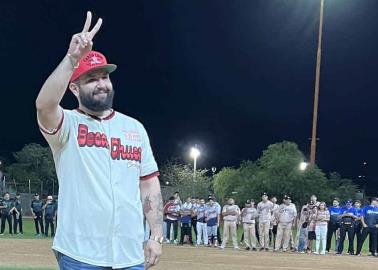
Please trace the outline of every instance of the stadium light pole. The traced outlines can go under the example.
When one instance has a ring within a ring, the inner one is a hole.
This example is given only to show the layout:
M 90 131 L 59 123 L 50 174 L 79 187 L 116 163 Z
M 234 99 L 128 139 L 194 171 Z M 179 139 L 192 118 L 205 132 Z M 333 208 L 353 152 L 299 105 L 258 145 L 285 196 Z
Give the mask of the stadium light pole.
M 194 186 L 196 178 L 197 159 L 200 155 L 200 151 L 198 150 L 197 146 L 191 148 L 190 156 L 193 158 L 194 162 L 193 180 L 192 191 L 192 196 L 194 196 Z
M 310 159 L 310 163 L 312 166 L 315 165 L 316 159 L 317 135 L 317 126 L 318 116 L 319 94 L 320 72 L 321 63 L 322 43 L 323 26 L 324 4 L 324 0 L 320 0 L 320 16 L 319 20 L 318 41 L 317 56 L 316 71 L 315 82 L 314 99 L 313 120 L 312 127 L 311 150 Z

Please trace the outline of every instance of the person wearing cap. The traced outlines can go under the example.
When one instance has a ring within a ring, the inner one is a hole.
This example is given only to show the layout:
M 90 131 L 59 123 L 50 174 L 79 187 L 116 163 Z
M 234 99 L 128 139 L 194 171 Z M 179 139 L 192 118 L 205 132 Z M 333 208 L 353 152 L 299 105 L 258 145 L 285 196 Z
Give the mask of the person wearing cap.
M 102 19 L 98 20 L 91 31 L 92 12 L 87 12 L 87 16 L 82 32 L 73 35 L 66 54 L 54 71 L 47 79 L 43 85 L 36 100 L 37 118 L 40 129 L 52 152 L 59 182 L 59 200 L 58 223 L 53 245 L 61 269 L 73 269 L 80 268 L 97 269 L 101 267 L 137 269 L 148 268 L 158 263 L 162 252 L 162 225 L 163 221 L 161 191 L 158 177 L 159 173 L 157 164 L 154 158 L 147 132 L 140 122 L 113 109 L 114 90 L 110 75 L 118 66 L 108 63 L 104 54 L 93 50 L 93 38 L 101 27 Z M 79 107 L 73 111 L 64 109 L 59 105 L 67 89 L 76 97 Z M 150 239 L 144 243 L 143 215 L 145 215 L 151 231 Z M 81 213 L 73 214 L 78 209 Z
M 283 199 L 283 203 L 279 207 L 279 209 L 274 213 L 278 224 L 277 230 L 277 234 L 274 251 L 279 251 L 282 245 L 282 251 L 285 252 L 288 250 L 291 233 L 292 227 L 295 220 L 297 216 L 297 211 L 295 207 L 291 202 L 291 197 L 286 195 L 285 195 Z
M 15 197 L 13 201 L 14 201 L 14 206 L 17 211 L 13 211 L 13 233 L 17 235 L 19 230 L 19 234 L 23 234 L 23 218 L 22 213 L 21 194 L 18 192 L 17 192 Z
M 348 248 L 348 254 L 350 255 L 354 255 L 354 222 L 357 218 L 355 209 L 353 206 L 353 201 L 349 199 L 346 203 L 345 207 L 342 208 L 341 215 L 339 216 L 340 222 L 340 239 L 337 252 L 336 255 L 341 255 L 343 251 L 344 246 L 344 242 L 346 235 L 347 232 L 348 234 L 349 245 Z
M 331 247 L 331 241 L 334 234 L 335 236 L 336 244 L 335 249 L 336 253 L 338 250 L 339 240 L 337 234 L 337 230 L 339 229 L 340 225 L 340 218 L 339 218 L 342 213 L 342 209 L 339 204 L 340 200 L 338 198 L 334 198 L 333 201 L 333 206 L 328 208 L 330 215 L 330 220 L 328 224 L 327 235 L 326 251 L 329 252 Z
M 40 197 L 38 193 L 35 193 L 34 195 L 34 199 L 31 203 L 31 212 L 34 219 L 36 234 L 36 236 L 41 236 L 41 234 L 44 234 L 43 212 L 43 202 L 44 201 L 40 200 Z
M 260 251 L 265 250 L 265 251 L 269 251 L 269 235 L 270 225 L 272 217 L 273 204 L 272 202 L 267 199 L 269 199 L 268 195 L 265 191 L 262 195 L 262 201 L 258 203 L 257 207 L 257 211 L 259 216 L 259 232 L 260 242 L 261 248 L 260 246 Z
M 234 200 L 233 198 L 229 198 L 226 205 L 223 206 L 222 213 L 224 222 L 223 233 L 223 240 L 220 248 L 223 249 L 225 248 L 230 237 L 231 237 L 232 242 L 235 250 L 239 250 L 237 236 L 237 223 L 239 219 L 240 214 L 240 210 L 238 206 L 236 205 Z
M 54 201 L 53 200 L 53 196 L 49 195 L 47 198 L 46 202 L 43 207 L 44 212 L 45 230 L 45 237 L 48 237 L 49 226 L 51 229 L 51 237 L 54 237 L 55 233 L 54 226 L 55 221 L 57 212 L 57 207 Z
M 243 225 L 244 237 L 244 242 L 246 246 L 246 250 L 251 250 L 256 251 L 256 244 L 257 238 L 256 240 L 255 220 L 258 216 L 257 209 L 256 211 L 255 205 L 254 207 L 255 202 L 250 200 L 245 201 L 245 206 L 241 211 L 241 216 L 240 214 L 241 221 Z
M 370 248 L 369 248 L 372 256 L 377 256 L 377 245 L 378 217 L 378 198 L 372 198 L 371 200 L 371 204 L 363 208 L 361 220 L 363 227 L 361 238 L 357 245 L 357 248 L 356 255 L 360 256 L 363 245 L 363 244 L 369 234 L 371 242 Z
M 0 206 L 0 210 L 2 213 L 1 220 L 1 224 L 0 235 L 3 235 L 5 230 L 5 225 L 6 221 L 8 222 L 9 232 L 10 236 L 11 235 L 13 234 L 12 227 L 12 214 L 14 210 L 17 214 L 18 212 L 16 208 L 15 209 L 14 202 L 10 199 L 10 195 L 9 192 L 5 192 L 3 195 L 3 199 L 1 202 Z
M 208 197 L 208 202 L 206 205 L 207 214 L 208 214 L 206 221 L 207 223 L 207 228 L 208 240 L 209 246 L 216 247 L 218 246 L 218 243 L 217 230 L 219 226 L 220 222 L 220 210 L 215 203 L 215 201 L 213 197 Z

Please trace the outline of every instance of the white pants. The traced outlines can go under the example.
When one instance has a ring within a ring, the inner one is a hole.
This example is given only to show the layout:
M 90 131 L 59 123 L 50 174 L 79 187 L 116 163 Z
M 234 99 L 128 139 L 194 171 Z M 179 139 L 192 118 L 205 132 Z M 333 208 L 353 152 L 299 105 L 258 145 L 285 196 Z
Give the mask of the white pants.
M 197 226 L 196 224 L 197 230 L 197 245 L 200 245 L 202 238 L 203 240 L 204 245 L 208 245 L 208 239 L 207 228 L 207 224 L 205 223 L 197 222 Z
M 234 248 L 238 248 L 237 237 L 237 230 L 236 221 L 224 221 L 223 234 L 222 248 L 224 248 L 227 244 L 228 240 L 231 234 L 231 236 Z
M 327 233 L 327 225 L 316 225 L 315 231 L 316 233 L 316 252 L 320 252 L 321 254 L 325 254 L 326 245 Z M 322 246 L 322 247 L 321 251 L 320 249 L 320 242 Z
M 244 242 L 248 248 L 256 248 L 256 241 L 257 241 L 255 228 L 255 224 L 253 223 L 251 224 L 243 223 L 244 237 Z
M 288 247 L 290 240 L 291 233 L 292 223 L 279 223 L 277 229 L 277 233 L 275 245 L 275 250 L 279 250 L 281 248 L 281 244 L 283 249 L 285 252 L 288 248 Z
M 259 223 L 259 232 L 260 242 L 261 248 L 269 248 L 269 236 L 270 222 L 266 222 L 268 223 Z

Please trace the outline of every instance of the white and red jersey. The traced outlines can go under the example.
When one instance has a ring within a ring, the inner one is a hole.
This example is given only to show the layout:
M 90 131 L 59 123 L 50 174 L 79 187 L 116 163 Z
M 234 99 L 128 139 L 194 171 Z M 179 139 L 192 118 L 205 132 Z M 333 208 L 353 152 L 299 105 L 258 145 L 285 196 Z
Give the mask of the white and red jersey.
M 79 110 L 62 110 L 62 122 L 56 130 L 49 131 L 40 126 L 43 133 L 52 150 L 59 182 L 59 198 L 58 225 L 53 245 L 53 249 L 84 263 L 100 266 L 118 268 L 124 268 L 144 263 L 143 241 L 144 237 L 142 205 L 140 195 L 140 181 L 149 179 L 158 175 L 158 168 L 151 149 L 148 136 L 142 124 L 130 117 L 114 111 L 107 117 L 103 119 L 88 115 Z

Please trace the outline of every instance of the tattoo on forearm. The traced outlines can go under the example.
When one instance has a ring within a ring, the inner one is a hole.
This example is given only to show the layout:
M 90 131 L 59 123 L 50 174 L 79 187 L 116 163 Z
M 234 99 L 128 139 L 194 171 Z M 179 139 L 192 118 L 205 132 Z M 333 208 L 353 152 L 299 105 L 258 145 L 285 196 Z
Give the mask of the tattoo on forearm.
M 152 209 L 150 197 L 149 193 L 144 199 L 143 204 L 143 209 L 146 216 Z

